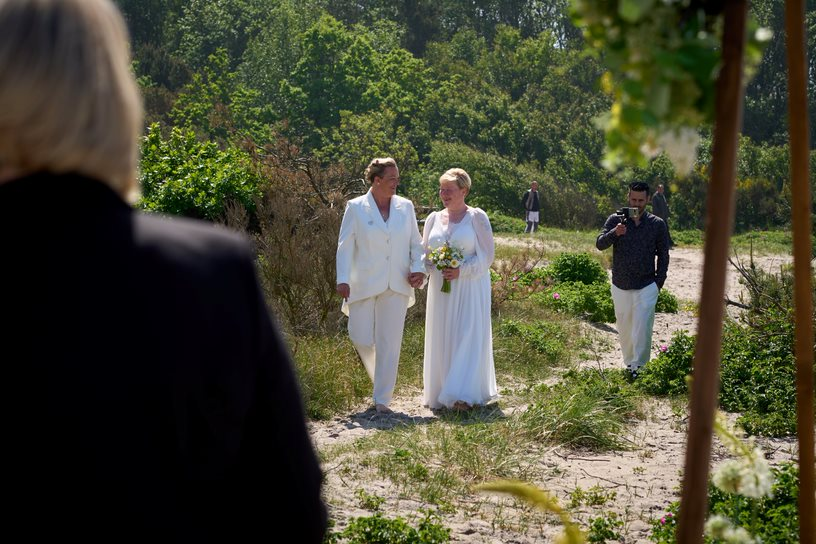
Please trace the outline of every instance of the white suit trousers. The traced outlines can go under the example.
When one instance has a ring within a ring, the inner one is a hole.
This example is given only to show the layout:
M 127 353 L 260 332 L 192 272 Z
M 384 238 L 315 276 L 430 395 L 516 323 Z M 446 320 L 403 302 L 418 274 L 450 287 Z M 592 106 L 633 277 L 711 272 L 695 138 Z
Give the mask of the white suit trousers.
M 348 326 L 349 336 L 374 384 L 373 399 L 375 404 L 389 405 L 396 382 L 405 319 L 410 298 L 389 289 L 379 295 L 354 302 L 349 305 L 349 319 Z
M 651 342 L 658 291 L 657 284 L 653 283 L 643 288 L 636 290 L 624 290 L 612 285 L 611 289 L 620 343 L 625 364 L 628 369 L 636 370 L 643 366 L 650 360 Z

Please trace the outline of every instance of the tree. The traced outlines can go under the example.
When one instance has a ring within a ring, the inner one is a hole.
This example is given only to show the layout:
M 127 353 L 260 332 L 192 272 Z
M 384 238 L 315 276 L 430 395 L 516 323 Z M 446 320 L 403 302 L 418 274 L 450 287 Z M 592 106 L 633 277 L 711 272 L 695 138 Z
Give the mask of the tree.
M 743 133 L 756 142 L 780 145 L 787 141 L 788 100 L 784 14 L 785 10 L 784 2 L 772 0 L 756 0 L 751 3 L 751 12 L 756 17 L 758 24 L 773 31 L 773 35 L 765 50 L 761 63 L 746 89 L 744 111 Z M 808 107 L 811 119 L 816 119 L 816 57 L 812 53 L 816 48 L 816 0 L 806 0 L 805 24 L 808 31 L 808 71 Z M 811 146 L 816 145 L 816 123 L 810 123 L 810 138 Z

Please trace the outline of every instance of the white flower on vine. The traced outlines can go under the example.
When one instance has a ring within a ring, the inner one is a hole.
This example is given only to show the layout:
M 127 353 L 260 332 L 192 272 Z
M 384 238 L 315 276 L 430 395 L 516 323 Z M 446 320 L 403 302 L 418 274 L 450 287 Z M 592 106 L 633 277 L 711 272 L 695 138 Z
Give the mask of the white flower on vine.
M 769 465 L 761 449 L 754 446 L 753 438 L 748 438 L 745 442 L 740 438 L 741 432 L 730 427 L 725 417 L 720 412 L 715 419 L 715 430 L 724 444 L 738 458 L 731 460 L 725 461 L 713 471 L 712 480 L 715 486 L 726 492 L 740 495 L 751 498 L 770 497 L 774 478 Z
M 661 147 L 657 145 L 652 137 L 648 137 L 640 146 L 640 151 L 643 155 L 649 159 L 653 159 L 659 155 L 661 151 Z
M 755 448 L 750 458 L 745 460 L 743 467 L 740 494 L 747 497 L 758 498 L 770 496 L 773 482 L 773 475 L 761 449 Z
M 770 41 L 773 36 L 773 31 L 770 29 L 765 27 L 761 27 L 756 30 L 755 34 L 755 38 L 757 41 L 762 43 Z
M 725 517 L 718 515 L 713 515 L 706 521 L 704 529 L 705 534 L 711 538 L 718 539 L 730 544 L 756 544 L 759 540 L 752 537 L 748 531 L 741 527 L 736 527 Z
M 715 486 L 725 492 L 735 494 L 739 493 L 741 482 L 741 470 L 742 464 L 734 460 L 729 460 L 719 465 L 713 474 L 712 479 Z
M 675 172 L 677 176 L 682 177 L 686 176 L 691 170 L 697 157 L 697 150 L 700 140 L 700 136 L 696 129 L 686 126 L 680 128 L 667 130 L 658 135 L 656 144 L 663 149 L 675 168 Z

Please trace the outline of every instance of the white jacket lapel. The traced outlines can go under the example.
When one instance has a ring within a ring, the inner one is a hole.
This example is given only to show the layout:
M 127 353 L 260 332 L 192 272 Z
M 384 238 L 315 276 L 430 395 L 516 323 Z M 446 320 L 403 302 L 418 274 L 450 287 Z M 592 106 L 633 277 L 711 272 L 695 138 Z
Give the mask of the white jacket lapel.
M 379 211 L 378 207 L 370 190 L 368 191 L 366 201 L 367 205 L 368 223 L 381 229 L 387 231 L 388 227 Z M 391 206 L 393 210 L 394 200 L 392 199 Z

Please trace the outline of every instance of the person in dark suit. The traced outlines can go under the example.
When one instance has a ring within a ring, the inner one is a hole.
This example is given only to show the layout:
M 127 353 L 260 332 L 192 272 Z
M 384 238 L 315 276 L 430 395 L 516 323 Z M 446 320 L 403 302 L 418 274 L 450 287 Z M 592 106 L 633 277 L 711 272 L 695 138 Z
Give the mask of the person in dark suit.
M 652 197 L 651 201 L 652 207 L 652 213 L 663 220 L 667 227 L 668 232 L 668 219 L 670 212 L 669 207 L 664 192 L 664 188 L 663 184 L 658 184 L 655 193 Z M 674 243 L 669 232 L 669 250 L 673 247 Z
M 532 233 L 536 232 L 539 221 L 540 209 L 540 202 L 538 190 L 538 182 L 533 180 L 529 189 L 524 194 L 522 198 L 522 204 L 525 209 L 525 220 L 527 225 L 524 233 Z
M 322 473 L 306 427 L 304 409 L 288 351 L 269 314 L 256 275 L 250 243 L 241 235 L 201 222 L 139 214 L 126 201 L 135 192 L 138 143 L 142 127 L 140 99 L 130 64 L 125 26 L 118 10 L 109 0 L 1 0 L 0 5 L 0 223 L 0 308 L 0 357 L 7 371 L 3 381 L 4 489 L 10 500 L 6 513 L 7 531 L 29 540 L 77 539 L 93 542 L 179 541 L 208 542 L 274 541 L 286 525 L 300 542 L 321 543 L 327 526 L 327 510 L 321 498 Z

